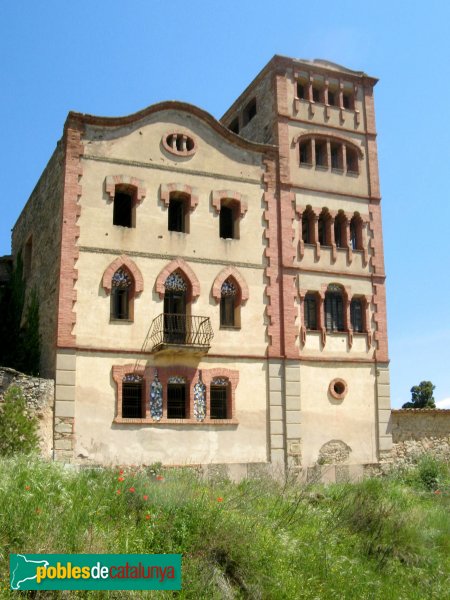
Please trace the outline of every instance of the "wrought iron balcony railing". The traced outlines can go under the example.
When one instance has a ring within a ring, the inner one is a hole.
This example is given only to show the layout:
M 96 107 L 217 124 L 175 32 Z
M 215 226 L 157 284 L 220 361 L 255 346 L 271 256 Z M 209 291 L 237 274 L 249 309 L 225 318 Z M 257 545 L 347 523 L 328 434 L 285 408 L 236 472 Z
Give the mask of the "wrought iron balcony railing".
M 156 317 L 152 323 L 149 336 L 153 351 L 166 347 L 183 346 L 204 350 L 208 350 L 214 334 L 211 325 L 209 317 L 199 316 L 189 316 L 182 314 L 163 313 Z

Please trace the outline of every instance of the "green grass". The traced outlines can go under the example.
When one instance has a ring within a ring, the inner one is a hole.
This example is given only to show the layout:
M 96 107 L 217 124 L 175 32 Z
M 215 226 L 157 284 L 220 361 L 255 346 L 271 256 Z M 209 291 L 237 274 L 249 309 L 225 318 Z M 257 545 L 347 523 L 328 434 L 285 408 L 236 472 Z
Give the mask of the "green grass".
M 267 478 L 245 480 L 238 484 L 220 480 L 205 482 L 188 469 L 158 471 L 146 470 L 93 469 L 77 471 L 27 458 L 1 460 L 0 497 L 0 580 L 3 584 L 0 598 L 27 596 L 26 592 L 11 592 L 4 588 L 9 581 L 8 564 L 9 553 L 183 553 L 183 591 L 176 592 L 28 592 L 32 598 L 192 598 L 319 599 L 396 599 L 419 600 L 450 597 L 450 480 L 447 466 L 425 458 L 416 466 L 380 479 L 369 479 L 357 484 L 339 484 L 327 486 L 301 486 L 292 482 L 282 485 Z

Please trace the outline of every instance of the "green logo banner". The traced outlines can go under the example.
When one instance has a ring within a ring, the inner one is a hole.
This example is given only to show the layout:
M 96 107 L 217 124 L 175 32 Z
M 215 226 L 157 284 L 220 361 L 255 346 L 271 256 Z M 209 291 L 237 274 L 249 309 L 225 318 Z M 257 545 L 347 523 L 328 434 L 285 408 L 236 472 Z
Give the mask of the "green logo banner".
M 181 554 L 10 554 L 10 588 L 16 590 L 181 590 Z

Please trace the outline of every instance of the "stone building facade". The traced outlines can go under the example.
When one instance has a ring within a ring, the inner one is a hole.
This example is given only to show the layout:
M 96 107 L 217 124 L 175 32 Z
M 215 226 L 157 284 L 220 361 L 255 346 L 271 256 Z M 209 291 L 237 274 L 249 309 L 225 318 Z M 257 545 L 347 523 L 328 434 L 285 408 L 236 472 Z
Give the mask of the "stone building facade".
M 13 257 L 22 251 L 27 288 L 39 291 L 43 347 L 41 374 L 55 378 L 55 417 L 59 433 L 53 444 L 57 460 L 90 460 L 102 463 L 224 464 L 229 465 L 270 465 L 297 470 L 319 463 L 358 465 L 377 462 L 391 448 L 389 386 L 383 251 L 373 95 L 374 78 L 325 61 L 306 61 L 275 56 L 218 122 L 199 108 L 180 102 L 163 102 L 126 117 L 106 118 L 69 112 L 63 136 L 13 230 Z

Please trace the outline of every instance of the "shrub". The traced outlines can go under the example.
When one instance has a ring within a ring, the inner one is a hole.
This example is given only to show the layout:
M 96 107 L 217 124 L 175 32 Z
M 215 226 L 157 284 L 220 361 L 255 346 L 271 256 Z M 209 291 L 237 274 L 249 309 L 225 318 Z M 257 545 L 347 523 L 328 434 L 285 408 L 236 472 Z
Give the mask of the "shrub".
M 37 432 L 38 427 L 37 418 L 29 412 L 25 399 L 19 387 L 11 386 L 4 395 L 4 401 L 0 408 L 0 455 L 9 456 L 20 453 L 27 454 L 37 450 L 39 438 Z

